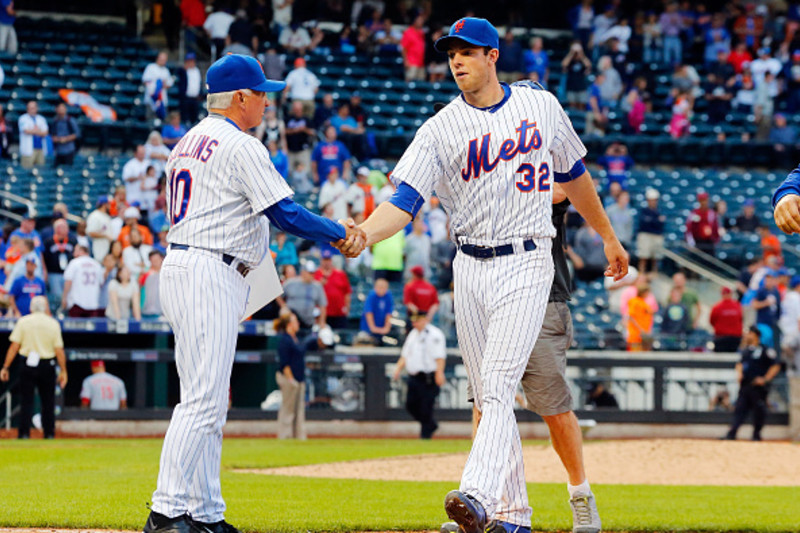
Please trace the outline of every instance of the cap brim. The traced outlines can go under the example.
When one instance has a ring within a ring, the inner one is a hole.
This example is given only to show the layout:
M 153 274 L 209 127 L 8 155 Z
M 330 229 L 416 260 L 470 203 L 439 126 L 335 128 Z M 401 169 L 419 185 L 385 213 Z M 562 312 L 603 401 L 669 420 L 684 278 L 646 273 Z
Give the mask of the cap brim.
M 251 90 L 259 91 L 264 92 L 277 92 L 281 91 L 286 87 L 286 83 L 281 81 L 265 80 L 266 81 L 254 87 L 250 87 Z
M 475 46 L 482 47 L 491 45 L 466 37 L 454 36 L 447 35 L 437 40 L 434 45 L 435 49 L 440 52 L 447 52 L 455 41 L 459 41 Z

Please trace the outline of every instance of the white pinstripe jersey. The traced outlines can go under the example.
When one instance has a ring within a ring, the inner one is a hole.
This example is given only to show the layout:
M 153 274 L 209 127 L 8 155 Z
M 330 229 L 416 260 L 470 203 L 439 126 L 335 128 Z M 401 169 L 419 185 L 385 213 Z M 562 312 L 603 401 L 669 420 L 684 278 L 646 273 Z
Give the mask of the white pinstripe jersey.
M 557 99 L 550 92 L 512 85 L 509 99 L 493 110 L 475 108 L 459 96 L 422 125 L 392 173 L 394 182 L 403 181 L 415 188 L 427 201 L 434 190 L 451 218 L 451 238 L 464 237 L 470 242 L 488 245 L 507 243 L 513 239 L 539 237 L 553 238 L 556 232 L 551 219 L 554 173 L 568 173 L 577 161 L 586 155 L 586 149 Z
M 272 164 L 266 147 L 253 137 L 241 131 L 224 117 L 213 115 L 204 119 L 190 130 L 173 149 L 166 164 L 168 217 L 171 227 L 166 239 L 172 244 L 181 244 L 231 255 L 251 265 L 259 263 L 265 253 L 268 240 L 268 222 L 262 212 L 272 205 L 294 193 Z

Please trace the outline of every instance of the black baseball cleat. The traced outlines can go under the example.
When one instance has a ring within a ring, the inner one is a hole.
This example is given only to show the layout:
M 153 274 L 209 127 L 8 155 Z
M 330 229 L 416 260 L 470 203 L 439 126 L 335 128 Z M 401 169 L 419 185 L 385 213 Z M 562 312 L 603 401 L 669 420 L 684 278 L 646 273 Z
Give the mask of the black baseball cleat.
M 483 533 L 486 526 L 486 515 L 483 506 L 476 500 L 470 496 L 457 490 L 453 490 L 446 495 L 445 502 L 445 510 L 449 518 L 453 521 L 457 523 L 462 533 Z
M 205 533 L 241 533 L 238 529 L 226 522 L 224 520 L 214 523 L 205 523 L 197 521 L 193 521 L 194 525 L 200 529 Z
M 144 533 L 204 533 L 190 518 L 186 513 L 182 515 L 174 518 L 170 518 L 162 514 L 151 511 L 143 530 Z

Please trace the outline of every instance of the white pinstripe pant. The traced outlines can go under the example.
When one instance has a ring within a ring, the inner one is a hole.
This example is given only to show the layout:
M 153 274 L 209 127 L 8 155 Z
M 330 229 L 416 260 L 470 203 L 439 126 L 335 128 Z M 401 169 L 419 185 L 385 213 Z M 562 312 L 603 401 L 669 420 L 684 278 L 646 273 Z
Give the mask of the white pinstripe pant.
M 249 288 L 243 277 L 232 267 L 223 263 L 219 254 L 192 249 L 188 250 L 171 250 L 165 259 L 161 273 L 160 298 L 162 307 L 175 335 L 175 357 L 180 383 L 180 403 L 176 406 L 163 444 L 157 488 L 153 496 L 152 510 L 172 518 L 187 513 L 194 519 L 210 523 L 222 520 L 225 507 L 220 488 L 220 469 L 223 426 L 226 420 L 230 381 L 240 318 L 244 311 Z
M 460 490 L 476 498 L 486 510 L 488 520 L 492 518 L 530 527 L 532 510 L 528 502 L 520 437 L 513 408 L 514 396 L 541 328 L 554 273 L 551 252 L 552 239 L 536 239 L 538 248 L 530 252 L 521 252 L 492 259 L 477 259 L 459 252 L 454 262 L 455 288 L 455 313 L 459 345 L 477 406 L 482 415 L 476 436 L 463 473 Z

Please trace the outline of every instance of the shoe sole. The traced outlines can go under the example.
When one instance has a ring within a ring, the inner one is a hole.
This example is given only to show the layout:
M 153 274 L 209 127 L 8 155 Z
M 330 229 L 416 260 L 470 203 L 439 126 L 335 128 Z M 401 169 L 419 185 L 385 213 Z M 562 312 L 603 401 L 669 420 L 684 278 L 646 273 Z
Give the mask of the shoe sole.
M 468 505 L 464 503 L 461 498 L 461 494 L 454 490 L 446 496 L 445 503 L 445 510 L 449 518 L 458 524 L 460 529 L 464 533 L 483 533 L 482 526 L 478 523 L 477 518 Z

